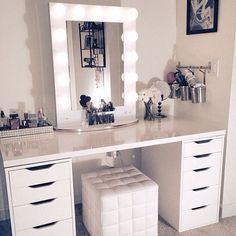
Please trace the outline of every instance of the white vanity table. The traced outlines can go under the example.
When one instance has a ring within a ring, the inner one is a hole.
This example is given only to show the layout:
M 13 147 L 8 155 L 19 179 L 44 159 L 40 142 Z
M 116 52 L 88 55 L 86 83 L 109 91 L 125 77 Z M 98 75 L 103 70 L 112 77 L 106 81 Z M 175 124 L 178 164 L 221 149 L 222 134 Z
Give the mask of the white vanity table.
M 180 232 L 190 229 L 217 222 L 219 218 L 219 212 L 222 164 L 225 131 L 217 128 L 212 123 L 200 122 L 169 117 L 160 121 L 142 121 L 132 126 L 102 131 L 79 133 L 56 132 L 49 134 L 35 137 L 31 136 L 1 140 L 1 154 L 6 175 L 8 196 L 13 236 L 44 235 L 64 235 L 62 229 L 66 228 L 65 235 L 75 235 L 74 206 L 73 190 L 72 171 L 72 158 L 89 159 L 89 155 L 114 151 L 141 148 L 142 156 L 142 171 L 159 183 L 159 212 L 162 217 Z

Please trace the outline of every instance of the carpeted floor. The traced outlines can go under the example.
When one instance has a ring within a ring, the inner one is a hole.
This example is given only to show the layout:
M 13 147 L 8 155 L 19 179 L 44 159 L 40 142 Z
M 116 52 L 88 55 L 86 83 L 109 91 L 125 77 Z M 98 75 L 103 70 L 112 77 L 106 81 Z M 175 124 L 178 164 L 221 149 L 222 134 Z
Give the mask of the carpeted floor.
M 170 226 L 162 219 L 160 217 L 159 221 L 159 225 L 158 236 L 236 236 L 236 215 L 235 217 L 231 217 L 223 219 L 221 219 L 219 223 L 200 228 L 184 232 L 180 234 Z M 77 205 L 76 208 L 76 220 L 77 232 L 77 236 L 89 236 L 89 235 L 82 222 L 82 215 L 81 217 L 82 212 L 81 205 Z M 9 221 L 0 221 L 0 236 L 11 236 L 10 223 Z

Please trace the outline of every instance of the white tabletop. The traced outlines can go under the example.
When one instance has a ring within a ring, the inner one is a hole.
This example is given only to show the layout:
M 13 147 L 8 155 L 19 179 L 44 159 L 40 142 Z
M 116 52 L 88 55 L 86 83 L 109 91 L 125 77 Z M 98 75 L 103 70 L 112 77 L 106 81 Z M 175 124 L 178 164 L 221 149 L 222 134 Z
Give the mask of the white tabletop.
M 138 123 L 131 126 L 117 128 L 109 130 L 90 132 L 77 133 L 61 132 L 57 131 L 51 134 L 34 135 L 11 138 L 4 138 L 0 140 L 1 155 L 3 160 L 3 164 L 5 168 L 26 164 L 55 160 L 71 157 L 81 157 L 93 154 L 119 150 L 129 149 L 167 143 L 178 142 L 204 137 L 216 136 L 225 134 L 225 130 L 215 126 L 212 122 L 196 121 L 173 117 L 163 118 L 161 121 L 146 121 L 140 120 Z

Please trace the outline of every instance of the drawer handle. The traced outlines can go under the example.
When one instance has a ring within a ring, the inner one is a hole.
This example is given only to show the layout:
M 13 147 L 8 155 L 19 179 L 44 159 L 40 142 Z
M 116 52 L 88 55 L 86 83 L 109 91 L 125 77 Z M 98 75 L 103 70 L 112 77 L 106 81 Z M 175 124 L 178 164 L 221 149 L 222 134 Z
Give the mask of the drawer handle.
M 210 167 L 206 167 L 208 168 L 204 168 L 192 170 L 195 172 L 199 172 L 206 171 L 210 169 Z
M 194 156 L 194 158 L 203 158 L 208 157 L 212 154 L 210 153 L 207 154 L 197 155 Z
M 196 144 L 201 144 L 208 143 L 212 141 L 212 139 L 207 140 L 195 141 Z
M 50 199 L 36 202 L 30 203 L 32 205 L 38 205 L 48 203 L 53 201 L 57 198 L 52 198 L 54 199 Z
M 210 188 L 208 187 L 203 187 L 201 188 L 194 189 L 191 191 L 199 191 L 204 190 Z
M 32 171 L 40 170 L 44 169 L 48 169 L 54 165 L 55 164 L 49 164 L 47 165 L 39 166 L 26 168 L 27 170 Z
M 33 227 L 35 229 L 39 229 L 52 226 L 56 224 L 57 223 L 59 222 L 57 221 L 55 222 L 54 222 L 42 225 Z
M 193 210 L 196 211 L 194 210 L 199 210 L 207 207 L 207 205 L 203 206 L 197 207 L 190 209 Z
M 41 184 L 31 185 L 28 187 L 33 188 L 37 188 L 49 186 L 55 183 L 55 181 L 46 183 Z

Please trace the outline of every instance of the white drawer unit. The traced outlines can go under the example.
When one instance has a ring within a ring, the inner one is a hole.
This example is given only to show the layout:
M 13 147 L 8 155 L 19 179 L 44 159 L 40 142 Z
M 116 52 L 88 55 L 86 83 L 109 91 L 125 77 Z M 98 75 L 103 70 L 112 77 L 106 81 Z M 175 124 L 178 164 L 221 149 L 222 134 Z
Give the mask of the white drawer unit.
M 142 148 L 142 171 L 159 184 L 159 215 L 163 218 L 171 225 L 180 232 L 217 222 L 219 218 L 220 194 L 221 185 L 222 165 L 224 141 L 224 136 L 211 136 L 203 134 L 201 138 L 188 140 L 182 142 L 156 146 L 146 148 Z
M 22 230 L 47 224 L 53 222 L 68 219 L 72 217 L 71 204 L 71 198 L 69 197 L 63 197 L 61 198 L 54 199 L 50 199 L 43 201 L 37 202 L 17 207 L 14 207 L 13 211 L 14 213 L 15 225 L 16 231 Z
M 17 235 L 18 236 L 59 236 L 64 236 L 73 235 L 73 224 L 72 219 L 68 219 L 70 220 L 58 221 L 60 222 L 54 222 L 36 227 L 31 228 L 26 230 L 19 231 Z
M 196 155 L 209 154 L 207 153 L 222 152 L 223 142 L 222 138 L 208 138 L 206 139 L 197 140 L 193 141 L 184 143 L 183 149 L 183 153 L 184 157 Z
M 183 190 L 187 190 L 199 188 L 208 186 L 217 185 L 219 184 L 220 174 L 220 167 L 218 164 L 218 166 L 202 168 L 201 169 L 197 169 L 190 171 L 184 172 L 183 177 Z
M 219 186 L 217 185 L 214 186 L 204 187 L 188 190 L 190 191 L 185 191 L 183 192 L 182 209 L 184 210 L 188 210 L 206 205 L 213 204 L 217 204 L 218 200 L 218 196 Z
M 217 221 L 218 217 L 218 211 L 219 213 L 218 207 L 220 207 L 216 204 L 214 205 L 206 205 L 199 207 L 190 209 L 190 210 L 183 211 L 182 216 L 182 231 L 184 231 L 190 229 L 199 227 L 205 225 L 209 224 L 214 223 Z
M 6 170 L 7 183 L 8 187 L 8 194 L 11 218 L 12 232 L 13 236 L 27 236 L 32 235 L 36 236 L 59 235 L 74 236 L 76 235 L 75 226 L 74 203 L 73 183 L 72 174 L 72 163 L 71 159 L 66 159 L 66 160 L 35 164 L 11 168 Z

